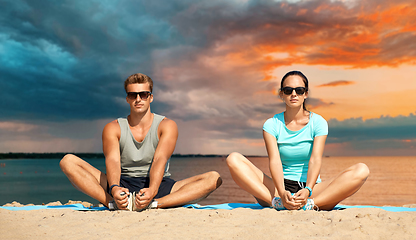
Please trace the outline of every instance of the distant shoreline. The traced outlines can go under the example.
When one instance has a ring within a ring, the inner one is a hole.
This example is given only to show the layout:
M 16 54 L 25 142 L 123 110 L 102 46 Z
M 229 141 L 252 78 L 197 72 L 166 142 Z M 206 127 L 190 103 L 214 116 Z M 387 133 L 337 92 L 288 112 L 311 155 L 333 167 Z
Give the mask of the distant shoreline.
M 59 159 L 64 157 L 64 156 L 69 153 L 65 153 L 59 152 L 61 153 L 0 153 L 0 159 L 54 159 L 58 158 Z M 173 153 L 172 158 L 180 158 L 193 157 L 191 158 L 200 157 L 225 157 L 228 155 L 210 154 L 174 154 Z M 104 154 L 102 153 L 71 153 L 81 158 L 89 158 L 87 159 L 96 158 L 104 158 Z M 262 156 L 250 155 L 246 157 L 264 157 L 266 156 Z

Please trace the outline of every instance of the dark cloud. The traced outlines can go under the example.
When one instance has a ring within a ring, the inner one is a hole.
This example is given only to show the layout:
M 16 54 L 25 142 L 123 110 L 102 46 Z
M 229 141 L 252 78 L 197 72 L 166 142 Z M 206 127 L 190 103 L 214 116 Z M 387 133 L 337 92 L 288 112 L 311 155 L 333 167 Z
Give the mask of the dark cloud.
M 151 52 L 155 49 L 173 45 L 176 39 L 171 37 L 172 31 L 170 25 L 145 13 L 145 7 L 138 1 L 134 6 L 120 5 L 116 3 L 62 1 L 58 3 L 51 1 L 6 1 L 6 7 L 2 7 L 0 20 L 1 30 L 0 39 L 1 45 L 0 70 L 0 80 L 3 93 L 0 100 L 5 103 L 1 120 L 18 119 L 47 119 L 51 121 L 58 121 L 76 119 L 97 119 L 118 116 L 125 113 L 128 108 L 120 104 L 119 98 L 124 98 L 123 81 L 129 75 L 137 71 L 152 74 Z M 143 21 L 136 23 L 139 14 Z
M 390 36 L 383 38 L 380 44 L 383 46 L 381 49 L 379 56 L 384 61 L 392 61 L 396 65 L 406 62 L 413 62 L 416 57 L 416 32 L 399 32 Z
M 314 98 L 309 97 L 306 102 L 307 106 L 311 107 L 312 110 L 319 107 L 329 106 L 334 104 L 333 102 L 329 102 L 329 103 L 324 101 L 320 99 Z
M 158 62 L 163 56 L 176 61 L 195 62 L 200 54 L 212 57 L 224 56 L 231 52 L 241 52 L 243 59 L 252 59 L 250 66 L 234 66 L 233 72 L 240 72 L 234 76 L 242 79 L 239 88 L 233 88 L 234 82 L 223 76 L 224 72 L 201 65 L 197 71 L 181 66 L 193 80 L 186 82 L 186 89 L 206 87 L 210 89 L 224 88 L 228 91 L 244 91 L 253 87 L 246 82 L 254 80 L 243 76 L 248 72 L 259 71 L 265 64 L 273 67 L 306 62 L 312 64 L 317 64 L 344 56 L 345 51 L 351 56 L 341 64 L 361 64 L 365 60 L 371 64 L 386 65 L 410 61 L 415 57 L 415 36 L 413 32 L 397 31 L 387 35 L 388 29 L 377 29 L 376 20 L 361 18 L 362 11 L 371 12 L 376 4 L 381 12 L 386 12 L 390 6 L 386 2 L 370 1 L 350 7 L 338 1 L 323 0 L 299 2 L 251 1 L 245 4 L 236 4 L 232 2 L 190 1 L 157 1 L 114 2 L 88 1 L 4 1 L 0 16 L 0 40 L 2 47 L 0 60 L 1 86 L 5 93 L 0 98 L 1 102 L 6 102 L 1 119 L 47 118 L 59 121 L 66 119 L 96 119 L 121 115 L 127 109 L 119 105 L 118 98 L 123 98 L 122 81 L 133 72 L 141 72 L 154 76 L 160 76 Z M 246 50 L 255 47 L 260 49 L 270 47 L 272 51 L 289 50 L 304 53 L 304 57 L 300 58 L 292 56 L 285 60 L 266 61 Z M 350 44 L 348 39 L 363 32 L 374 32 L 379 35 L 381 41 Z M 173 86 L 162 76 L 157 84 L 163 92 Z M 375 50 L 380 52 L 357 59 L 356 53 Z M 155 101 L 155 108 L 165 109 L 166 103 Z M 232 44 L 221 50 L 212 49 L 228 42 Z M 168 55 L 157 55 L 158 51 L 163 52 L 169 48 Z M 409 9 L 414 9 L 414 4 L 403 2 Z M 303 50 L 313 45 L 312 52 Z M 378 58 L 379 63 L 370 63 Z M 181 78 L 180 72 L 174 77 Z M 262 79 L 259 75 L 253 79 Z M 173 64 L 167 60 L 165 64 Z
M 276 101 L 275 103 L 267 103 L 262 105 L 255 108 L 254 111 L 260 113 L 260 114 L 269 115 L 273 113 L 282 110 L 280 111 L 284 111 L 285 107 L 285 104 L 282 102 L 280 102 L 280 103 Z
M 364 121 L 362 118 L 349 119 L 341 121 L 334 119 L 328 120 L 329 128 L 328 143 L 352 142 L 361 141 L 372 141 L 376 142 L 381 140 L 385 141 L 394 140 L 404 140 L 408 139 L 412 140 L 416 139 L 416 115 L 412 114 L 408 116 L 399 116 L 395 117 L 385 116 L 379 118 L 369 119 Z

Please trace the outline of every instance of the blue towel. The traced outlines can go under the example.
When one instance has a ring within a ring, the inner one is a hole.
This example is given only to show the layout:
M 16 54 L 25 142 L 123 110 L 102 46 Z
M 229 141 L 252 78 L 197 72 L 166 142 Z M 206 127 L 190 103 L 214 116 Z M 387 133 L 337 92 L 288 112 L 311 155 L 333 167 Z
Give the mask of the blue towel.
M 109 210 L 105 207 L 85 207 L 81 204 L 72 204 L 70 205 L 64 205 L 52 206 L 40 205 L 17 207 L 10 207 L 0 206 L 0 208 L 14 211 L 23 210 L 30 210 L 53 209 L 68 209 L 82 211 L 96 211 Z M 263 207 L 257 203 L 246 204 L 248 203 L 225 203 L 223 204 L 202 206 L 198 204 L 192 204 L 186 205 L 183 207 L 203 210 L 216 209 L 221 209 L 230 210 L 238 208 L 244 208 L 256 210 L 267 208 L 268 207 Z M 342 205 L 337 205 L 333 210 L 340 210 L 350 208 L 377 208 L 392 212 L 416 211 L 416 208 L 398 207 L 385 207 L 365 205 L 354 206 Z
M 40 205 L 28 206 L 16 207 L 12 207 L 0 206 L 0 208 L 1 208 L 14 211 L 23 210 L 32 210 L 51 209 L 67 209 L 83 211 L 93 211 L 108 210 L 108 208 L 104 207 L 93 207 L 89 208 L 84 206 L 81 204 L 73 204 L 69 205 L 62 205 L 54 206 Z
M 202 206 L 198 204 L 194 204 L 186 205 L 184 207 L 196 209 L 222 209 L 231 210 L 237 208 L 238 208 L 261 209 L 266 208 L 257 203 L 250 204 L 242 203 L 223 203 L 225 204 L 212 205 Z M 385 207 L 376 206 L 364 205 L 353 206 L 343 205 L 338 205 L 332 210 L 341 210 L 349 208 L 377 208 L 382 209 L 388 211 L 395 212 L 412 211 L 416 211 L 416 208 L 398 207 L 389 207 L 391 206 Z
M 339 208 L 339 210 L 350 208 L 376 208 L 381 209 L 392 212 L 399 212 L 410 211 L 415 212 L 416 210 L 416 208 L 403 207 L 385 206 L 380 206 L 362 205 L 349 206 L 347 205 L 338 205 L 334 208 Z
M 193 204 L 185 205 L 184 207 L 188 208 L 199 209 L 221 209 L 230 210 L 238 208 L 260 209 L 262 209 L 266 208 L 257 203 L 248 204 L 244 203 L 225 203 L 223 204 L 202 206 L 198 204 Z

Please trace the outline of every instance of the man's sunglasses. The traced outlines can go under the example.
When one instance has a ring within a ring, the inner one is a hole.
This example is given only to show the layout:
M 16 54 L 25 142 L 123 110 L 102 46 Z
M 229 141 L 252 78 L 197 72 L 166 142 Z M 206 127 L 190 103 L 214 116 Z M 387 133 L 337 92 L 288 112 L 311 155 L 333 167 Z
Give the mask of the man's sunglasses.
M 132 100 L 133 100 L 137 99 L 137 95 L 139 95 L 140 99 L 145 101 L 146 100 L 147 100 L 152 93 L 148 91 L 144 91 L 140 92 L 127 92 L 127 97 Z
M 305 87 L 298 87 L 294 88 L 288 87 L 284 87 L 281 89 L 285 95 L 289 95 L 292 94 L 293 90 L 295 90 L 296 94 L 301 95 L 302 95 L 307 91 Z

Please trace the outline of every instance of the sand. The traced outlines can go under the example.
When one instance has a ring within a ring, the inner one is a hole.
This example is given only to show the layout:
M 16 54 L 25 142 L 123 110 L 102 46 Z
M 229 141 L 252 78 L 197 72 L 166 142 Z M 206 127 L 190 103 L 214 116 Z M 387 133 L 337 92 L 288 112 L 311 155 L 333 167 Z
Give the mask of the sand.
M 13 211 L 0 209 L 0 239 L 263 239 L 416 239 L 416 212 L 389 212 L 381 209 L 369 208 L 362 209 L 356 208 L 333 211 L 277 211 L 273 209 L 254 210 L 250 209 L 218 210 L 203 210 L 180 208 L 172 209 L 155 209 L 142 212 L 114 211 L 90 211 L 86 212 L 64 209 L 57 210 L 53 209 L 22 211 Z M 6 206 L 19 206 L 18 202 Z M 60 205 L 59 201 L 48 205 Z M 414 204 L 406 207 L 416 207 Z M 91 205 L 84 202 L 86 206 Z

